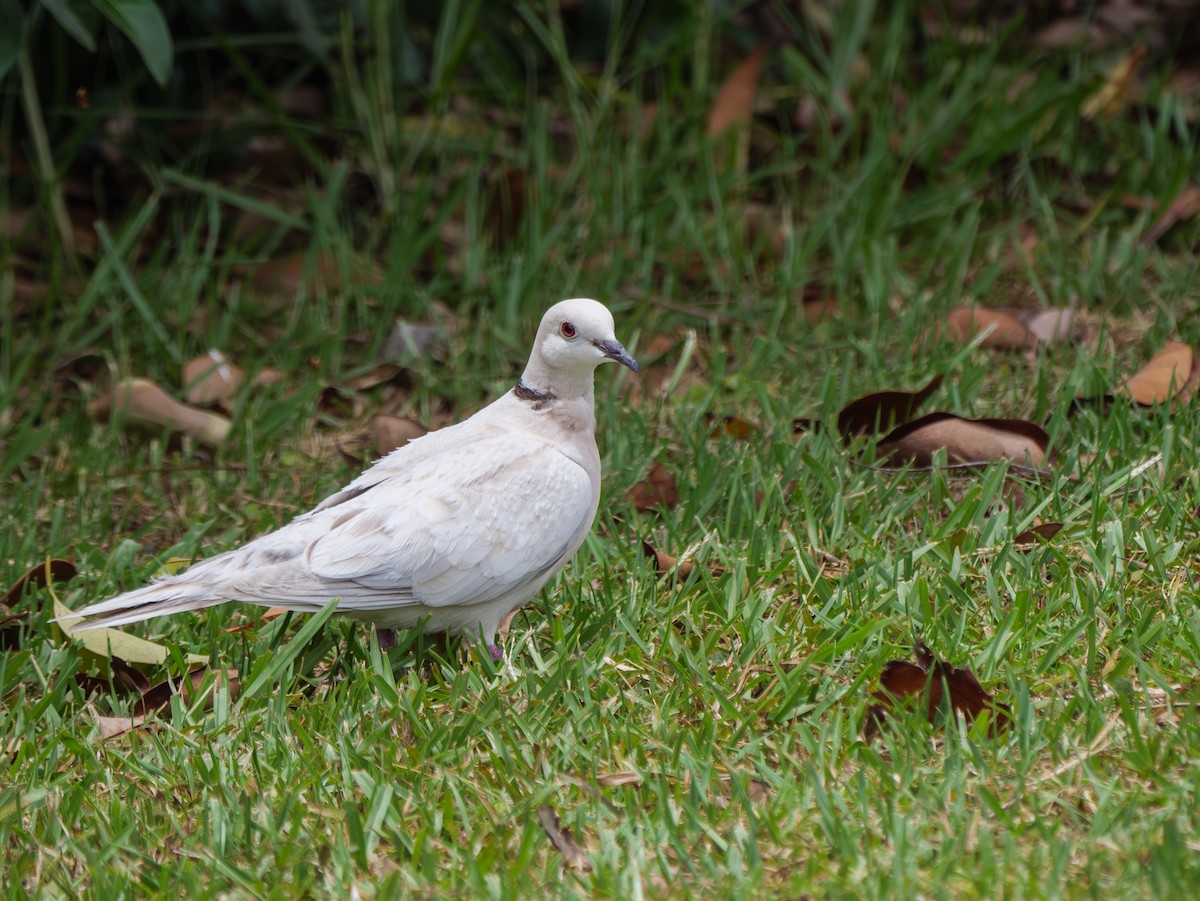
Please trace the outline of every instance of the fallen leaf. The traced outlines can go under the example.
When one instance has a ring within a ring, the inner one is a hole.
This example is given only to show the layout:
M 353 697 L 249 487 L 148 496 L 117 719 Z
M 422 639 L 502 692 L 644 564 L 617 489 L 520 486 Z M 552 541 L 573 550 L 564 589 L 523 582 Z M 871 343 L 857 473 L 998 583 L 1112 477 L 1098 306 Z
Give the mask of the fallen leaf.
M 926 718 L 934 723 L 948 695 L 950 710 L 972 723 L 985 709 L 993 715 L 990 725 L 991 734 L 996 734 L 1009 728 L 1012 718 L 1011 708 L 994 700 L 993 696 L 984 690 L 975 675 L 969 670 L 938 660 L 922 642 L 913 647 L 916 662 L 893 660 L 886 663 L 880 676 L 880 689 L 871 694 L 876 702 L 868 708 L 863 737 L 869 740 L 878 735 L 883 721 L 898 703 L 910 703 L 924 698 Z
M 691 559 L 680 560 L 676 557 L 655 548 L 650 542 L 643 540 L 642 547 L 644 555 L 655 562 L 655 567 L 657 575 L 667 575 L 673 571 L 682 579 L 686 579 L 693 571 L 695 564 Z M 724 568 L 718 565 L 709 566 L 710 573 L 715 577 L 725 574 Z
M 708 118 L 707 135 L 713 137 L 721 134 L 734 127 L 747 127 L 751 122 L 757 97 L 760 73 L 767 48 L 766 44 L 760 44 L 750 54 L 729 76 L 718 91 Z
M 598 784 L 605 787 L 616 787 L 634 784 L 638 784 L 642 781 L 641 777 L 638 773 L 631 771 L 622 771 L 612 773 L 600 774 L 595 778 Z
M 188 361 L 183 368 L 183 385 L 187 402 L 191 404 L 210 405 L 223 401 L 233 396 L 244 379 L 245 375 L 244 371 L 227 359 L 221 351 L 212 348 L 205 354 Z
M 567 866 L 578 872 L 589 872 L 593 869 L 586 852 L 574 838 L 569 828 L 561 826 L 558 814 L 551 805 L 541 805 L 538 809 L 538 818 L 540 824 L 554 846 L 563 856 Z
M 1110 119 L 1116 116 L 1130 102 L 1136 74 L 1140 64 L 1147 54 L 1147 47 L 1139 45 L 1135 47 L 1110 69 L 1103 84 L 1081 104 L 1080 113 L 1084 119 L 1091 120 L 1099 118 Z
M 710 428 L 710 438 L 728 437 L 740 440 L 747 440 L 758 436 L 759 430 L 755 425 L 737 416 L 727 415 L 719 418 L 714 414 L 709 413 L 705 416 Z
M 418 422 L 408 418 L 377 413 L 372 420 L 372 430 L 377 452 L 382 457 L 405 445 L 411 440 L 424 436 L 428 430 Z
M 970 420 L 946 412 L 936 412 L 896 428 L 878 444 L 879 456 L 897 457 L 921 466 L 931 465 L 935 452 L 945 448 L 949 463 L 983 463 L 998 459 L 1006 459 L 1022 465 L 1040 467 L 1046 458 L 1049 441 L 1048 433 L 1032 422 L 1010 419 L 988 419 Z
M 1023 531 L 1013 538 L 1013 543 L 1017 550 L 1028 551 L 1039 544 L 1047 542 L 1053 538 L 1065 525 L 1060 522 L 1046 522 L 1031 527 Z
M 0 649 L 5 650 L 17 649 L 20 645 L 20 630 L 29 620 L 29 611 L 14 613 L 6 605 L 0 604 Z
M 371 369 L 347 380 L 345 384 L 350 388 L 359 391 L 366 391 L 376 387 L 394 382 L 400 382 L 407 377 L 407 371 L 404 367 L 388 362 L 378 364 Z
M 78 620 L 72 618 L 72 611 L 55 597 L 53 607 L 57 625 L 66 637 L 81 644 L 86 650 L 102 659 L 117 657 L 126 663 L 161 667 L 169 658 L 169 650 L 164 646 L 114 628 L 105 627 L 78 631 L 74 630 Z M 207 655 L 187 654 L 189 664 L 205 664 L 208 660 Z
M 1019 319 L 1007 311 L 982 308 L 961 307 L 952 311 L 947 317 L 947 333 L 951 340 L 966 344 L 986 329 L 991 329 L 979 346 L 1006 349 L 1028 349 L 1036 347 L 1038 339 Z
M 145 725 L 155 714 L 168 708 L 172 697 L 177 694 L 181 695 L 186 703 L 190 703 L 210 670 L 206 665 L 192 670 L 180 679 L 163 681 L 147 690 L 133 706 L 133 712 L 128 716 L 96 716 L 101 740 L 108 740 Z M 214 688 L 224 688 L 232 697 L 236 695 L 240 686 L 239 672 L 235 669 L 215 670 L 217 684 Z M 211 709 L 214 695 L 211 691 L 206 699 L 205 708 Z
M 1054 308 L 1052 309 L 1033 309 L 1022 311 L 1019 315 L 1020 321 L 1041 344 L 1049 345 L 1078 340 L 1081 336 L 1081 331 L 1076 322 L 1076 312 L 1070 308 Z
M 1161 404 L 1182 393 L 1192 383 L 1194 355 L 1191 346 L 1177 341 L 1172 341 L 1156 354 L 1139 372 L 1128 378 L 1118 390 L 1138 404 L 1145 405 Z
M 161 428 L 165 427 L 182 432 L 207 445 L 216 446 L 224 442 L 232 426 L 229 419 L 221 415 L 186 405 L 174 400 L 161 388 L 147 379 L 134 378 L 123 380 L 114 385 L 110 392 L 99 397 L 89 405 L 89 413 L 97 419 L 107 419 L 113 416 L 121 417 L 128 424 Z
M 647 476 L 640 482 L 627 492 L 625 499 L 639 512 L 646 512 L 659 508 L 670 510 L 677 506 L 680 500 L 675 476 L 669 472 L 663 464 L 657 461 L 651 464 Z
M 1180 192 L 1171 203 L 1166 210 L 1145 233 L 1139 243 L 1144 246 L 1155 242 L 1178 222 L 1197 216 L 1200 212 L 1200 185 L 1189 185 Z
M 25 592 L 30 586 L 43 587 L 49 584 L 69 581 L 78 573 L 74 563 L 68 560 L 59 558 L 47 558 L 46 560 L 33 566 L 16 579 L 0 599 L 0 605 L 10 607 L 22 598 Z
M 942 384 L 943 376 L 938 374 L 926 386 L 915 392 L 887 391 L 874 393 L 852 401 L 838 414 L 837 425 L 838 431 L 847 438 L 857 435 L 877 433 L 908 422 L 915 412 Z

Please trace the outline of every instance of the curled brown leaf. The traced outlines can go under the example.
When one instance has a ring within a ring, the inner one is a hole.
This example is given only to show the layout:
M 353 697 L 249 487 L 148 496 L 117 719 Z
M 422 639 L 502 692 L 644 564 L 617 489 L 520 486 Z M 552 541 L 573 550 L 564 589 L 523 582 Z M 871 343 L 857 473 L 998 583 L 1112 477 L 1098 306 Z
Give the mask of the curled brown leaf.
M 878 735 L 884 718 L 899 704 L 924 700 L 924 712 L 929 722 L 934 722 L 948 700 L 949 710 L 971 722 L 986 710 L 991 713 L 990 729 L 993 735 L 1008 728 L 1012 718 L 1011 708 L 994 700 L 971 671 L 937 659 L 922 642 L 914 647 L 915 661 L 891 660 L 886 663 L 880 676 L 880 689 L 872 693 L 875 703 L 868 708 L 864 736 L 869 740 Z
M 924 387 L 916 392 L 886 391 L 874 393 L 852 401 L 838 414 L 837 429 L 844 437 L 873 433 L 881 429 L 887 430 L 908 422 L 913 414 L 942 384 L 943 378 L 939 373 Z
M 881 456 L 907 461 L 920 466 L 930 466 L 937 451 L 944 449 L 950 463 L 984 463 L 999 459 L 1037 468 L 1046 460 L 1049 441 L 1047 433 L 1034 423 L 1023 420 L 1005 419 L 988 419 L 970 420 L 946 412 L 936 412 L 896 428 L 879 443 L 878 451 Z

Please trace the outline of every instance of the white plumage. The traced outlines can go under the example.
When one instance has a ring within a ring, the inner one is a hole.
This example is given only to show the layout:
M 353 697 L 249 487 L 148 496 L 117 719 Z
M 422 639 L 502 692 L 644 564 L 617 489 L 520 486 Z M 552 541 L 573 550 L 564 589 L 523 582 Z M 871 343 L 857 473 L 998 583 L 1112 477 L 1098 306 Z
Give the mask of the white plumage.
M 592 524 L 600 497 L 600 460 L 595 441 L 593 372 L 602 362 L 617 361 L 636 371 L 638 366 L 615 337 L 612 315 L 601 303 L 577 298 L 556 303 L 543 316 L 525 372 L 516 387 L 467 420 L 415 440 L 385 456 L 342 490 L 278 530 L 146 586 L 72 613 L 85 619 L 75 629 L 119 625 L 235 600 L 311 613 L 337 598 L 337 611 L 386 629 L 410 629 L 424 620 L 426 632 L 443 631 L 485 641 L 495 656 L 494 633 L 506 615 L 532 598 L 577 552 Z

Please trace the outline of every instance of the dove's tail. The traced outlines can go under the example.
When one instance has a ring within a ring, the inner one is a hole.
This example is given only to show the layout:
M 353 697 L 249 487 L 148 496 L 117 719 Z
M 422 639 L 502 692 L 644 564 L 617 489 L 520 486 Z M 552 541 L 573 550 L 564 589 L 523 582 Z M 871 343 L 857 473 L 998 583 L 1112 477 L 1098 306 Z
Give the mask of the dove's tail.
M 203 609 L 223 603 L 228 599 L 215 596 L 208 584 L 182 579 L 168 579 L 127 592 L 105 601 L 73 611 L 58 619 L 67 621 L 71 631 L 120 626 L 160 616 Z

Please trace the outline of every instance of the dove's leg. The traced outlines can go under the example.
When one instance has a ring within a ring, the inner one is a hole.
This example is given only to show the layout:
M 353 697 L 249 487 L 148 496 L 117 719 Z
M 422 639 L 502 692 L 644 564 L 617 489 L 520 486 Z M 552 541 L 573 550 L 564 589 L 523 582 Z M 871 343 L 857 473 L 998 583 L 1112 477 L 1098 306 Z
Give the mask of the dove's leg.
M 487 649 L 494 661 L 498 663 L 504 660 L 504 654 L 502 649 L 498 646 L 494 644 L 488 644 Z
M 394 629 L 384 628 L 377 628 L 376 630 L 379 647 L 381 652 L 385 654 L 389 652 L 396 647 L 397 643 L 396 633 Z

